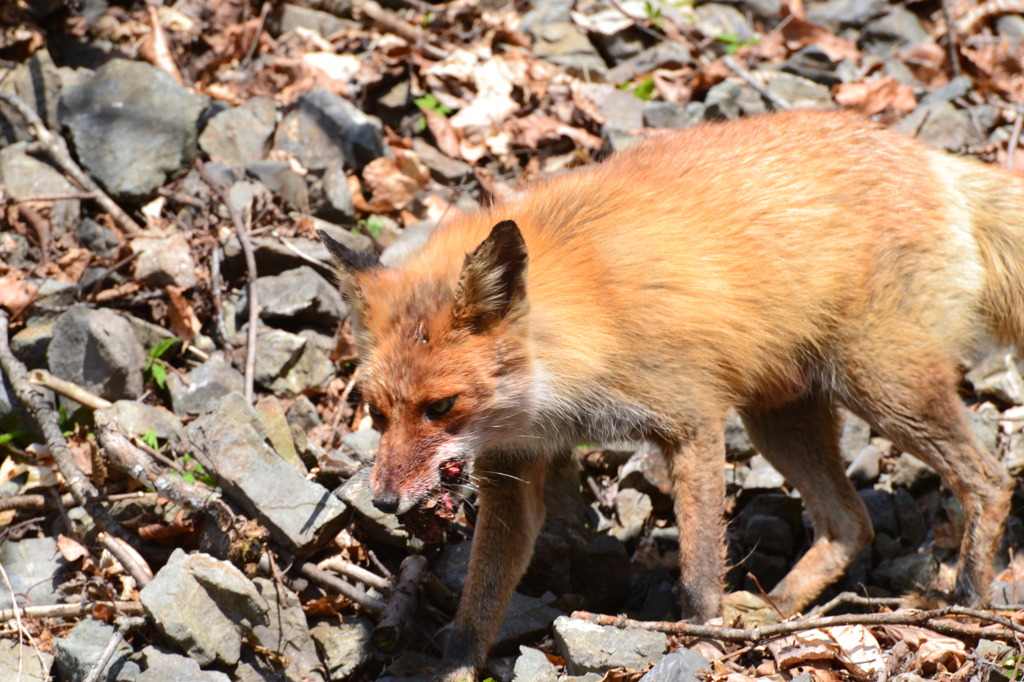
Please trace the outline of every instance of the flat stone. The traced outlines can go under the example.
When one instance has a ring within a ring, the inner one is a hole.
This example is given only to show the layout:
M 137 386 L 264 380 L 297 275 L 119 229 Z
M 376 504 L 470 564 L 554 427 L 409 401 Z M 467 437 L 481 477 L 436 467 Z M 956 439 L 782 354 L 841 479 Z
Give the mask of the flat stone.
M 831 91 L 829 87 L 800 76 L 784 72 L 776 72 L 774 76 L 767 81 L 767 89 L 794 108 L 803 109 L 819 109 L 832 106 L 833 102 Z
M 67 87 L 62 92 L 58 113 L 61 123 L 68 128 L 75 152 L 81 164 L 115 199 L 138 201 L 148 198 L 174 174 L 190 163 L 196 152 L 197 122 L 208 100 L 205 96 L 194 95 L 165 72 L 144 62 L 114 58 L 81 83 Z
M 48 362 L 51 372 L 109 400 L 138 397 L 142 393 L 145 352 L 137 340 L 129 323 L 109 309 L 91 309 L 84 307 L 74 307 L 58 317 L 54 325 L 53 336 L 47 351 Z
M 340 18 L 331 13 L 289 3 L 282 5 L 278 11 L 274 12 L 274 20 L 272 24 L 275 36 L 300 28 L 314 31 L 326 38 L 339 31 L 360 27 L 359 23 Z M 336 6 L 341 3 L 333 2 L 331 6 Z
M 79 189 L 68 181 L 63 174 L 53 166 L 46 162 L 26 153 L 26 143 L 20 142 L 0 149 L 0 181 L 4 186 L 7 196 L 11 199 L 18 200 L 47 195 L 74 194 L 79 193 Z M 76 199 L 51 201 L 48 217 L 54 237 L 76 228 L 80 220 L 81 202 Z
M 639 538 L 646 522 L 653 510 L 653 504 L 649 496 L 637 490 L 629 488 L 624 488 L 619 490 L 616 500 L 615 518 L 616 522 L 611 531 L 612 535 L 622 542 L 630 542 Z
M 115 402 L 111 407 L 102 410 L 126 435 L 140 437 L 144 436 L 151 430 L 159 440 L 169 442 L 173 449 L 180 452 L 189 449 L 184 427 L 179 419 L 172 413 L 162 408 L 134 401 L 121 400 Z
M 51 669 L 54 661 L 54 656 L 47 652 L 43 652 L 34 647 L 20 643 L 12 639 L 2 639 L 0 643 L 0 677 L 21 682 L 49 682 Z
M 970 144 L 980 141 L 980 136 L 974 131 L 969 115 L 948 101 L 937 101 L 927 105 L 919 106 L 893 127 L 900 133 L 913 135 L 926 144 L 935 148 L 957 151 Z
M 281 161 L 272 161 L 267 160 L 250 163 L 245 168 L 246 172 L 255 178 L 275 196 L 280 197 L 290 208 L 308 214 L 310 207 L 310 192 L 304 178 L 294 171 L 289 163 Z
M 34 52 L 30 58 L 11 67 L 0 85 L 0 89 L 17 96 L 32 109 L 51 130 L 59 130 L 56 112 L 61 86 L 59 71 L 46 48 L 42 48 Z M 0 103 L 0 148 L 19 141 L 31 141 L 35 138 L 28 130 L 22 117 L 4 103 Z M 48 0 L 46 4 L 53 5 L 56 0 Z M 32 3 L 33 9 L 42 3 Z M 56 2 L 58 7 L 63 3 Z
M 174 412 L 178 415 L 182 416 L 199 414 L 208 409 L 217 400 L 233 392 L 242 392 L 244 388 L 244 376 L 230 364 L 220 351 L 212 355 L 209 360 L 188 372 L 185 376 L 185 380 L 173 373 L 168 374 L 167 386 Z
M 687 128 L 697 124 L 703 120 L 704 106 L 693 107 L 672 102 L 655 101 L 646 103 L 643 110 L 643 121 L 645 126 L 657 128 L 671 128 L 678 129 Z
M 131 241 L 132 252 L 140 254 L 134 261 L 134 278 L 156 287 L 172 286 L 184 288 L 190 288 L 197 283 L 197 267 L 191 253 L 191 247 L 185 237 L 179 233 L 168 237 L 138 237 Z
M 350 102 L 326 89 L 318 88 L 302 94 L 294 111 L 287 114 L 277 129 L 274 141 L 274 148 L 293 153 L 305 167 L 312 170 L 325 169 L 332 163 L 340 163 L 359 171 L 369 162 L 383 155 L 384 151 L 380 123 L 361 111 Z
M 254 585 L 269 606 L 267 624 L 255 624 L 252 636 L 262 645 L 287 661 L 282 672 L 289 680 L 322 680 L 321 666 L 307 620 L 302 608 L 298 595 L 277 582 L 261 577 L 253 578 Z
M 712 38 L 724 35 L 731 35 L 740 43 L 753 38 L 753 29 L 741 11 L 729 5 L 718 3 L 705 3 L 696 7 L 697 21 L 697 26 L 703 34 Z
M 57 550 L 56 541 L 50 537 L 42 538 L 25 538 L 16 542 L 6 541 L 0 543 L 0 563 L 4 566 L 13 589 L 14 594 L 28 596 L 19 600 L 19 605 L 45 605 L 59 603 L 58 586 L 69 577 L 72 567 Z M 11 608 L 11 593 L 5 589 L 0 591 L 0 608 Z
M 833 27 L 848 26 L 860 27 L 891 8 L 886 0 L 828 0 L 824 2 L 811 2 L 807 8 L 807 19 L 816 23 L 823 23 Z
M 567 672 L 571 675 L 581 675 L 589 672 L 602 673 L 616 667 L 641 668 L 660 659 L 669 646 L 667 636 L 661 633 L 635 628 L 622 629 L 609 626 L 602 626 L 561 616 L 554 621 L 554 641 L 560 655 L 565 659 Z
M 894 7 L 886 10 L 882 16 L 866 25 L 861 33 L 861 41 L 867 44 L 873 52 L 884 54 L 892 47 L 903 47 L 910 46 L 923 42 L 935 42 L 915 13 L 902 7 Z
M 274 133 L 276 106 L 272 99 L 263 97 L 254 97 L 237 107 L 228 109 L 213 116 L 207 123 L 198 141 L 201 148 L 215 161 L 238 167 L 264 159 L 270 146 L 271 137 Z
M 231 678 L 224 673 L 216 671 L 203 671 L 198 662 L 190 658 L 162 650 L 152 645 L 143 648 L 137 657 L 145 670 L 135 678 L 133 682 L 179 682 L 185 680 L 192 682 L 231 682 Z
M 395 267 L 403 263 L 422 249 L 437 226 L 437 221 L 428 220 L 414 223 L 404 228 L 399 235 L 380 255 L 380 263 L 388 267 Z
M 278 455 L 305 475 L 307 471 L 299 456 L 282 406 L 279 400 L 273 396 L 265 396 L 256 402 L 255 408 L 266 431 L 271 445 Z
M 333 538 L 344 523 L 345 505 L 319 484 L 308 480 L 296 469 L 281 458 L 266 444 L 267 436 L 256 413 L 240 394 L 232 393 L 216 402 L 212 408 L 189 426 L 188 433 L 195 448 L 195 454 L 205 468 L 218 478 L 224 492 L 247 512 L 266 526 L 274 538 L 292 548 L 302 556 L 308 555 Z
M 54 322 L 53 318 L 32 318 L 27 325 L 9 339 L 12 353 L 30 369 L 45 368 L 47 364 L 46 352 L 52 339 Z
M 571 21 L 560 21 L 540 22 L 523 29 L 533 38 L 532 51 L 533 55 L 560 68 L 570 75 L 594 81 L 601 81 L 608 68 L 596 48 Z
M 692 650 L 685 648 L 680 648 L 675 651 L 666 655 L 643 677 L 644 682 L 699 682 L 704 679 L 705 675 L 698 675 L 699 672 L 710 672 L 712 667 L 709 661 L 702 655 Z
M 354 206 L 354 201 L 348 186 L 347 176 L 340 164 L 332 164 L 325 170 L 322 182 L 325 205 L 318 209 L 317 213 L 326 219 L 349 223 L 354 222 L 356 214 Z
M 55 667 L 59 679 L 81 680 L 88 674 L 109 642 L 115 631 L 114 627 L 92 618 L 86 618 L 75 625 L 67 635 L 53 640 L 53 649 L 55 656 Z M 131 648 L 126 642 L 121 642 L 101 674 L 99 680 L 114 680 L 121 668 L 127 664 L 127 657 L 131 652 Z
M 100 256 L 107 257 L 114 255 L 119 247 L 119 241 L 112 230 L 90 218 L 85 218 L 79 227 L 77 233 L 79 244 Z
M 335 491 L 335 495 L 346 504 L 352 507 L 361 518 L 360 529 L 374 541 L 394 547 L 405 547 L 413 540 L 395 515 L 380 511 L 371 503 L 372 495 L 369 483 L 369 468 L 362 468 Z
M 442 183 L 448 185 L 459 185 L 473 179 L 473 170 L 470 165 L 458 159 L 453 159 L 419 137 L 413 137 L 412 149 L 431 172 L 432 177 Z
M 347 680 L 371 659 L 371 635 L 374 625 L 364 616 L 355 616 L 337 624 L 326 621 L 319 622 L 310 629 L 310 633 L 322 655 L 331 680 Z
M 932 582 L 938 574 L 938 563 L 933 555 L 922 553 L 917 553 L 886 560 L 877 566 L 873 572 L 873 576 L 884 586 L 900 594 L 916 590 L 926 590 L 930 588 Z
M 239 661 L 243 637 L 248 637 L 256 625 L 267 624 L 269 606 L 252 582 L 230 563 L 218 560 L 207 554 L 188 554 L 176 548 L 167 563 L 156 575 L 151 583 L 140 591 L 140 599 L 149 617 L 164 636 L 202 666 L 217 662 L 231 667 Z
M 347 307 L 337 287 L 332 284 L 310 267 L 302 266 L 276 275 L 258 277 L 257 282 L 261 318 L 269 322 L 292 321 L 308 322 L 331 330 L 348 315 Z M 248 318 L 247 298 L 243 297 L 240 313 L 243 317 Z
M 564 618 L 564 613 L 542 600 L 515 592 L 513 595 L 492 648 L 496 652 L 512 652 L 522 643 L 532 641 L 548 632 L 555 618 Z
M 513 682 L 556 682 L 558 678 L 557 668 L 542 651 L 530 647 L 520 646 L 520 656 L 516 659 Z

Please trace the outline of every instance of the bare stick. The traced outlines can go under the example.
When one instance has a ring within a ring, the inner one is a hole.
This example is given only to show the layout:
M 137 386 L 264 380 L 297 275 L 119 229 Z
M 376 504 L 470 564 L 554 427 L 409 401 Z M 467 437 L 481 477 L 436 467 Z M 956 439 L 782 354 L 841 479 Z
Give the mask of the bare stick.
M 82 682 L 96 682 L 109 662 L 116 650 L 123 640 L 128 630 L 145 625 L 145 618 L 118 616 L 115 621 L 117 624 L 117 628 L 98 658 Z
M 942 12 L 946 26 L 946 32 L 945 41 L 952 72 L 954 78 L 959 77 L 961 73 L 957 43 L 957 28 L 953 21 L 949 0 L 942 0 L 941 6 Z
M 887 613 L 853 614 L 815 618 L 804 618 L 747 629 L 677 622 L 638 621 L 621 616 L 611 616 L 580 611 L 573 612 L 572 617 L 601 625 L 609 625 L 617 627 L 634 627 L 683 636 L 715 639 L 725 641 L 745 643 L 757 643 L 795 632 L 845 625 L 912 625 L 926 628 L 938 633 L 958 637 L 980 637 L 1017 642 L 1024 633 L 1024 627 L 1007 618 L 989 612 L 955 606 L 925 611 L 906 610 Z M 942 619 L 953 615 L 964 615 L 1003 626 L 1003 630 L 985 629 Z
M 318 568 L 339 573 L 383 592 L 390 591 L 393 586 L 391 581 L 348 561 L 338 556 L 334 556 L 317 563 Z
M 420 584 L 428 561 L 421 555 L 410 555 L 403 560 L 399 573 L 399 580 L 378 622 L 371 635 L 371 641 L 381 652 L 388 653 L 394 651 L 400 640 L 406 624 L 415 610 L 419 600 Z
M 121 526 L 97 500 L 98 490 L 78 467 L 59 426 L 59 416 L 45 401 L 28 380 L 26 367 L 10 352 L 8 340 L 8 314 L 0 308 L 0 368 L 7 377 L 18 399 L 28 410 L 43 433 L 50 452 L 77 503 L 84 508 L 100 528 L 130 542 L 136 539 Z
M 1024 107 L 1017 108 L 1017 114 L 1007 147 L 1007 151 L 1006 168 L 1012 169 L 1014 166 L 1014 157 L 1020 141 L 1022 132 L 1022 127 L 1024 127 Z
M 44 194 L 14 199 L 13 203 L 18 204 L 39 201 L 44 201 L 83 200 L 89 200 L 99 198 L 95 192 L 69 192 L 67 193 L 62 193 Z
M 0 497 L 0 511 L 12 510 L 44 512 L 54 509 L 57 503 L 55 499 L 39 494 L 24 494 Z M 97 496 L 97 500 L 102 502 L 149 498 L 155 498 L 158 494 L 142 491 Z M 67 493 L 59 497 L 60 503 L 68 507 L 76 505 L 75 498 L 71 494 Z
M 418 27 L 411 24 L 398 17 L 373 0 L 368 0 L 356 6 L 362 13 L 385 30 L 395 34 L 419 48 L 426 57 L 435 60 L 445 59 L 449 52 L 434 46 L 427 42 L 425 32 Z
M 37 369 L 29 372 L 28 379 L 29 383 L 47 388 L 94 410 L 104 409 L 112 406 L 111 402 L 69 381 L 61 379 L 42 369 Z
M 838 595 L 828 602 L 812 610 L 809 615 L 815 616 L 827 613 L 839 606 L 847 604 L 860 606 L 898 608 L 904 601 L 899 598 L 877 598 L 864 596 L 853 592 L 843 592 Z
M 100 533 L 99 538 L 105 547 L 133 578 L 140 589 L 149 584 L 153 579 L 151 570 L 147 564 L 140 563 L 141 557 L 137 558 L 123 547 L 116 539 L 105 533 Z
M 245 370 L 245 396 L 248 403 L 254 403 L 254 373 L 259 306 L 256 282 L 257 271 L 254 252 L 248 231 L 240 215 L 231 202 L 227 191 L 208 175 L 202 162 L 197 160 L 196 166 L 204 182 L 216 192 L 227 209 L 234 225 L 245 257 L 248 277 L 249 325 L 247 332 L 247 340 Z
M 50 131 L 32 108 L 15 95 L 0 89 L 0 99 L 19 113 L 28 125 L 33 135 L 43 146 L 48 154 L 61 169 L 74 180 L 87 192 L 95 195 L 96 202 L 110 214 L 121 229 L 133 236 L 144 234 L 144 230 L 115 202 L 103 191 L 95 181 L 78 166 L 69 153 L 62 137 Z
M 342 580 L 331 573 L 321 569 L 313 564 L 294 557 L 288 553 L 281 551 L 280 555 L 283 561 L 291 563 L 291 569 L 331 592 L 339 594 L 362 607 L 366 611 L 371 614 L 379 614 L 385 607 L 384 602 L 369 595 L 365 591 L 358 587 Z M 269 573 L 273 570 L 268 556 L 265 554 L 260 560 L 260 567 Z
M 142 604 L 138 602 L 121 601 L 109 602 L 91 602 L 87 601 L 73 604 L 33 605 L 16 608 L 0 609 L 0 621 L 4 622 L 22 617 L 29 618 L 77 618 L 92 613 L 97 606 L 106 606 L 119 613 L 127 615 L 141 615 L 145 612 Z

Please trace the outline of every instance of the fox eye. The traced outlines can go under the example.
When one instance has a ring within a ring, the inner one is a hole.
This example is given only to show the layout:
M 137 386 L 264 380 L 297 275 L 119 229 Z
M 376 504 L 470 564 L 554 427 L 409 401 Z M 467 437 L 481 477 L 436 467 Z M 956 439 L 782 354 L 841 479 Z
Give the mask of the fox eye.
M 425 411 L 425 415 L 428 419 L 433 420 L 439 419 L 449 412 L 453 406 L 457 396 L 451 396 L 435 402 L 428 405 Z
M 370 416 L 375 420 L 383 420 L 384 416 L 374 405 L 370 404 L 367 405 Z

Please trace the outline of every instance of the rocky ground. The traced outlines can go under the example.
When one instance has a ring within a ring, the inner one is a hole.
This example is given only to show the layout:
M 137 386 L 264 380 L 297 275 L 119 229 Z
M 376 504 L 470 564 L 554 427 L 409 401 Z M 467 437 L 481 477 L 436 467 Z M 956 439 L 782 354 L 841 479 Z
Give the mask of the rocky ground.
M 422 680 L 435 663 L 463 583 L 473 524 L 472 507 L 398 519 L 370 506 L 366 479 L 378 440 L 359 398 L 357 360 L 328 255 L 314 230 L 393 263 L 421 244 L 442 216 L 498 197 L 534 178 L 592 162 L 658 130 L 788 108 L 850 108 L 940 148 L 1023 170 L 1024 4 L 1010 0 L 889 3 L 879 0 L 681 2 L 427 2 L 186 0 L 171 2 L 12 0 L 0 6 L 0 300 L 4 331 L 0 338 L 0 669 L 5 679 L 110 680 Z M 591 623 L 568 617 L 577 608 L 649 621 L 674 621 L 677 540 L 662 462 L 649 451 L 581 448 L 578 459 L 554 476 L 547 493 L 552 512 L 498 639 L 488 673 L 496 680 L 1021 679 L 1020 648 L 1006 628 L 1023 619 L 950 630 L 909 622 L 816 629 L 751 645 Z M 962 512 L 931 470 L 844 414 L 842 450 L 878 533 L 823 602 L 844 590 L 880 598 L 949 586 L 962 530 Z M 799 500 L 748 441 L 737 419 L 728 431 L 731 590 L 768 591 L 809 544 Z M 1017 476 L 1024 467 L 1024 363 L 1006 349 L 993 349 L 965 374 L 965 409 L 979 439 Z M 993 603 L 1010 606 L 1024 602 L 1020 489 L 999 555 Z M 772 618 L 736 601 L 724 625 L 749 626 Z M 835 613 L 885 610 L 846 601 Z

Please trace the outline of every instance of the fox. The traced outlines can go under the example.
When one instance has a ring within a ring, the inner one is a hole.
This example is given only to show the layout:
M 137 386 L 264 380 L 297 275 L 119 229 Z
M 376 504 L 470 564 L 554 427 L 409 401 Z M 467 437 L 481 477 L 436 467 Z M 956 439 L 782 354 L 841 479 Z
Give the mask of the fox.
M 963 507 L 965 524 L 951 600 L 965 605 L 985 604 L 1014 482 L 997 459 L 978 444 L 966 422 L 958 388 L 963 369 L 987 342 L 1024 345 L 1024 177 L 939 150 L 843 112 L 784 112 L 667 132 L 584 168 L 541 180 L 505 200 L 453 217 L 436 228 L 421 251 L 392 267 L 319 234 L 337 263 L 361 362 L 360 391 L 381 441 L 370 478 L 374 506 L 401 515 L 427 500 L 471 485 L 479 506 L 464 592 L 435 679 L 476 680 L 517 583 L 528 567 L 545 514 L 542 491 L 547 470 L 582 442 L 646 442 L 655 445 L 667 461 L 679 533 L 680 596 L 684 618 L 701 623 L 721 615 L 726 567 L 724 506 L 726 490 L 723 419 L 737 409 L 757 450 L 798 490 L 815 535 L 809 548 L 768 595 L 784 614 L 798 613 L 834 582 L 875 534 L 864 504 L 846 475 L 839 449 L 838 407 L 858 414 L 898 448 L 930 464 Z

